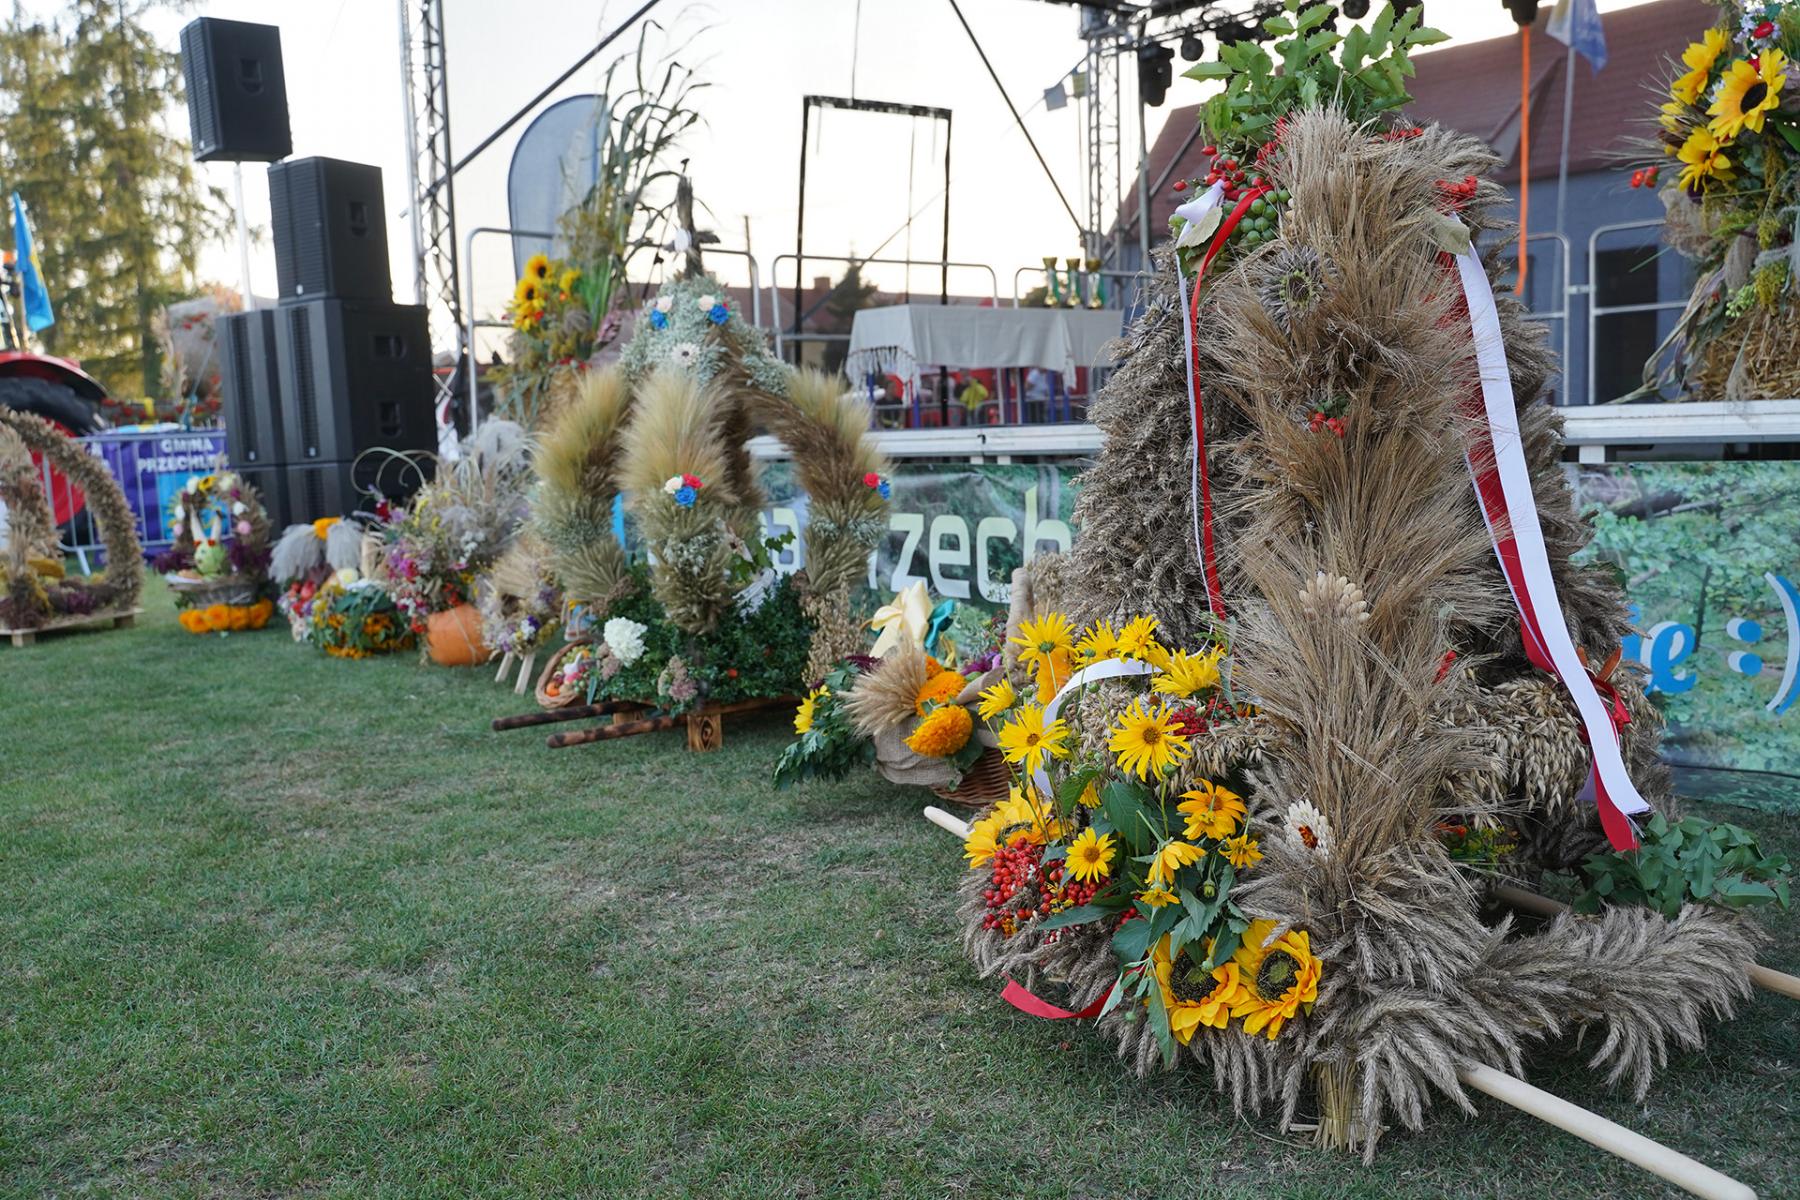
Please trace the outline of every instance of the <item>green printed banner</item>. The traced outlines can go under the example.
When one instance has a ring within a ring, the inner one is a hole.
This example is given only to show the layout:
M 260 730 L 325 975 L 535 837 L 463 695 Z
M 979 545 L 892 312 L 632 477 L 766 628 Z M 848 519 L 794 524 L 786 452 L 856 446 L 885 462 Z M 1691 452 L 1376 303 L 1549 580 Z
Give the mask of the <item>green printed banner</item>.
M 1643 666 L 1651 693 L 1669 721 L 1664 753 L 1672 762 L 1800 774 L 1800 587 L 1800 461 L 1568 465 L 1570 482 L 1595 524 L 1595 538 L 1585 554 L 1619 570 L 1640 632 L 1625 641 L 1624 657 Z M 888 536 L 871 557 L 867 588 L 880 601 L 920 579 L 937 595 L 988 607 L 1006 604 L 1012 570 L 1037 554 L 1068 549 L 1079 532 L 1072 521 L 1078 464 L 901 464 L 895 466 Z M 764 479 L 773 500 L 764 516 L 772 534 L 804 528 L 807 499 L 794 488 L 788 463 L 771 463 Z M 786 570 L 801 566 L 797 542 L 782 555 Z

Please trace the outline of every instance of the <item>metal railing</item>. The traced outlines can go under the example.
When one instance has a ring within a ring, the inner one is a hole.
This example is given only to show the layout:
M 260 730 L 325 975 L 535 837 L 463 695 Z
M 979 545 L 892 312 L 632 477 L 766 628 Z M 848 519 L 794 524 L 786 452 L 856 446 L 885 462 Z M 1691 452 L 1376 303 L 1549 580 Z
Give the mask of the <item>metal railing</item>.
M 1599 304 L 1598 264 L 1599 242 L 1603 235 L 1635 229 L 1661 229 L 1664 223 L 1660 218 L 1601 225 L 1590 234 L 1587 253 L 1587 282 L 1582 292 L 1588 299 L 1587 376 L 1587 403 L 1592 404 L 1602 402 L 1597 394 L 1597 372 L 1598 356 L 1596 352 L 1599 322 L 1602 317 L 1638 313 L 1652 313 L 1684 310 L 1690 299 L 1685 295 L 1674 300 L 1607 306 Z
M 990 294 L 994 307 L 1000 306 L 997 274 L 990 264 L 952 261 L 877 258 L 809 253 L 804 256 L 806 261 L 842 262 L 846 264 L 888 266 L 930 266 L 961 270 L 978 270 L 986 273 L 990 283 Z M 781 254 L 772 259 L 768 286 L 775 339 L 775 353 L 778 358 L 784 357 L 785 340 L 804 341 L 831 340 L 825 335 L 808 333 L 790 334 L 785 332 L 785 321 L 782 314 L 778 280 L 780 264 L 785 261 L 795 263 L 797 287 L 801 259 L 793 254 Z
M 162 479 L 180 480 L 221 469 L 226 454 L 224 429 L 192 429 L 141 432 L 110 432 L 76 438 L 87 454 L 100 459 L 120 486 L 136 524 L 138 539 L 146 553 L 168 549 L 175 541 L 167 523 L 170 515 Z M 74 557 L 84 575 L 93 573 L 91 557 L 105 548 L 89 510 L 86 496 L 45 459 L 38 463 L 43 493 L 53 515 L 70 514 L 58 524 L 58 550 L 66 557 Z
M 1532 319 L 1547 324 L 1556 321 L 1559 331 L 1558 359 L 1560 383 L 1556 392 L 1556 403 L 1563 406 L 1568 403 L 1570 336 L 1569 297 L 1580 292 L 1571 282 L 1572 250 L 1568 239 L 1563 233 L 1551 231 L 1527 236 L 1526 242 L 1553 241 L 1559 254 L 1553 259 L 1557 267 L 1556 284 L 1550 291 L 1561 298 L 1560 306 L 1552 311 L 1528 310 Z M 1516 259 L 1517 239 L 1509 239 L 1501 248 L 1513 247 L 1514 272 L 1519 269 Z M 1587 352 L 1592 361 L 1591 337 Z

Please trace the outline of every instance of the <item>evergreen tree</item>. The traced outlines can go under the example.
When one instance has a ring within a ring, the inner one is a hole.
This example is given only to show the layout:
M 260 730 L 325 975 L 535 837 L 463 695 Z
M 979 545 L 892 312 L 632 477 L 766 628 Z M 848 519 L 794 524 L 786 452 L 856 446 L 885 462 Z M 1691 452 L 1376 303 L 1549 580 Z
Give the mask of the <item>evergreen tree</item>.
M 27 203 L 58 320 L 39 335 L 46 351 L 76 359 L 118 396 L 135 397 L 155 393 L 161 368 L 151 322 L 159 307 L 192 293 L 196 258 L 202 245 L 225 231 L 225 196 L 197 184 L 187 136 L 170 132 L 185 126 L 179 53 L 159 47 L 142 22 L 157 0 L 75 0 L 52 22 L 29 20 L 18 6 L 0 28 L 0 192 L 18 191 Z
M 861 263 L 852 261 L 823 302 L 823 307 L 830 320 L 826 332 L 849 334 L 857 311 L 871 306 L 878 292 L 877 286 L 862 279 Z M 822 365 L 827 372 L 835 372 L 841 369 L 847 356 L 848 343 L 841 341 L 825 342 Z

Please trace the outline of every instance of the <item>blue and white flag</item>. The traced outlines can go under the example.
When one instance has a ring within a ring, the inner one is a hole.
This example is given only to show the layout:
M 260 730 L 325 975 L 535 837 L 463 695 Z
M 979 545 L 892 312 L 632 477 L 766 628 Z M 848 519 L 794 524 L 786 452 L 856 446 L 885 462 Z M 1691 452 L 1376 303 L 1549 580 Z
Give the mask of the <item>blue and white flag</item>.
M 1545 27 L 1548 35 L 1571 47 L 1587 59 L 1595 71 L 1604 68 L 1609 58 L 1601 18 L 1596 6 L 1596 0 L 1560 0 Z
M 54 324 L 55 319 L 40 260 L 37 254 L 21 196 L 16 191 L 12 197 L 14 240 L 21 285 L 21 298 L 27 327 L 34 333 Z

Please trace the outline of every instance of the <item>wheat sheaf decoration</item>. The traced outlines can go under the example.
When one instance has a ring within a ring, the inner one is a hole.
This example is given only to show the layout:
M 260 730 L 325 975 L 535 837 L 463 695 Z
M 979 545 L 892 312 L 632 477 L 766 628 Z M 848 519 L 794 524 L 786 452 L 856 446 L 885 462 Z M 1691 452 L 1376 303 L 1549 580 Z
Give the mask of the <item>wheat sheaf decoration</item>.
M 26 449 L 63 475 L 85 499 L 86 511 L 99 528 L 106 562 L 100 573 L 84 578 L 64 576 L 60 557 L 46 558 L 41 543 L 34 553 L 26 553 L 27 538 L 17 538 L 1 569 L 5 572 L 4 588 L 0 590 L 0 626 L 26 630 L 40 628 L 59 619 L 131 612 L 136 606 L 143 584 L 143 559 L 135 520 L 121 488 L 103 462 L 47 421 L 33 415 L 0 406 L 0 427 L 10 431 Z M 20 509 L 36 516 L 27 526 L 31 537 L 43 541 L 43 509 L 26 499 Z M 42 478 L 36 471 L 20 472 L 14 469 L 8 477 L 22 487 L 28 480 L 41 496 Z

